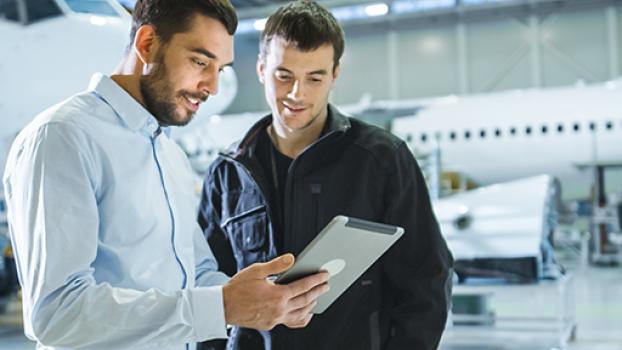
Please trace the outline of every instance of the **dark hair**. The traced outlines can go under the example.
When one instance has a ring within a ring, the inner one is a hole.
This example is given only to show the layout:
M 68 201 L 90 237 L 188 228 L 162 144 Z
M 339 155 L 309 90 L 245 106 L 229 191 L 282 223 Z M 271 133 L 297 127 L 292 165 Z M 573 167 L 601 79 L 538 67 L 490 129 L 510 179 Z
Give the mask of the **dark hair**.
M 313 1 L 295 1 L 287 4 L 281 7 L 268 18 L 260 39 L 260 56 L 265 59 L 270 41 L 276 36 L 280 37 L 287 41 L 295 44 L 297 48 L 303 51 L 312 51 L 327 43 L 333 44 L 334 54 L 333 60 L 334 64 L 333 69 L 337 67 L 344 51 L 344 32 L 333 15 L 325 8 Z
M 133 11 L 133 18 L 130 36 L 130 45 L 134 41 L 137 30 L 143 25 L 154 25 L 157 34 L 163 43 L 167 43 L 174 34 L 186 31 L 188 28 L 194 15 L 200 14 L 220 21 L 225 27 L 230 35 L 234 34 L 237 28 L 238 22 L 237 16 L 234 8 L 229 0 L 138 0 Z

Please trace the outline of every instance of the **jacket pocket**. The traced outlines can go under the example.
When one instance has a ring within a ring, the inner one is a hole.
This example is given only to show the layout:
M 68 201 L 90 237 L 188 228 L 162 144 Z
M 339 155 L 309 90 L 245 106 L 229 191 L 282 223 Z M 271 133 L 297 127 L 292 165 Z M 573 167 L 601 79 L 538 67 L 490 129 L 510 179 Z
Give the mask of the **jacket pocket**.
M 243 252 L 251 252 L 259 250 L 263 248 L 266 242 L 266 237 L 267 215 L 265 205 L 260 205 L 235 215 L 225 220 L 223 224 L 224 228 L 228 232 L 233 244 L 235 244 L 235 250 L 240 250 Z

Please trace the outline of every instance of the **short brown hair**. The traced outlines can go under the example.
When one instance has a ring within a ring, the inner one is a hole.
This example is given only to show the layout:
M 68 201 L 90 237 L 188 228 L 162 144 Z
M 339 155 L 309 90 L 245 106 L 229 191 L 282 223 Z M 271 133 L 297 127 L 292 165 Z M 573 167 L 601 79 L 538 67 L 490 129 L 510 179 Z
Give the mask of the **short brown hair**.
M 194 15 L 199 14 L 218 20 L 223 24 L 230 35 L 234 34 L 237 28 L 238 22 L 237 16 L 234 8 L 229 0 L 138 0 L 133 11 L 133 18 L 130 36 L 130 43 L 133 43 L 137 30 L 143 25 L 154 25 L 157 36 L 166 44 L 174 34 L 183 32 L 187 30 Z
M 276 36 L 280 37 L 287 41 L 295 44 L 297 48 L 303 51 L 312 51 L 327 43 L 331 44 L 334 50 L 334 55 L 333 60 L 334 64 L 333 69 L 337 67 L 344 51 L 344 32 L 333 15 L 325 8 L 313 1 L 293 1 L 281 7 L 268 18 L 260 39 L 260 54 L 262 58 L 266 58 L 267 48 L 271 40 Z

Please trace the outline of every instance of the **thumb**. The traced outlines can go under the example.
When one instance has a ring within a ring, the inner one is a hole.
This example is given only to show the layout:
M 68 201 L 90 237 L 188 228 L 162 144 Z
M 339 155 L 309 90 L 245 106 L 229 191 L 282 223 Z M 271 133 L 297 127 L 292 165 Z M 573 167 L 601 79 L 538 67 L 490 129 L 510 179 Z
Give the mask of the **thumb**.
M 279 274 L 284 272 L 288 270 L 293 266 L 295 259 L 292 254 L 288 253 L 275 258 L 269 262 L 258 264 L 259 270 L 262 275 L 261 278 L 264 278 L 273 275 Z

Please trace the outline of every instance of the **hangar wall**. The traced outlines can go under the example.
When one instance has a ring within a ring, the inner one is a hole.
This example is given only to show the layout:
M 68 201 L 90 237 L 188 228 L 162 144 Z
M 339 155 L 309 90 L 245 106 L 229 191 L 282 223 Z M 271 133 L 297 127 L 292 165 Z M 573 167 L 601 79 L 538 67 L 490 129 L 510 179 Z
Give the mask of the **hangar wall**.
M 346 53 L 342 61 L 342 71 L 331 98 L 335 104 L 355 104 L 366 93 L 374 99 L 403 99 L 454 94 L 467 94 L 514 89 L 568 85 L 581 81 L 586 83 L 604 81 L 620 76 L 622 64 L 622 5 L 613 2 L 587 8 L 559 10 L 546 13 L 500 13 L 496 16 L 482 16 L 471 18 L 426 18 L 407 21 L 346 25 Z M 236 70 L 240 82 L 239 93 L 228 113 L 263 110 L 267 109 L 261 88 L 255 73 L 255 63 L 258 51 L 258 32 L 236 38 Z

